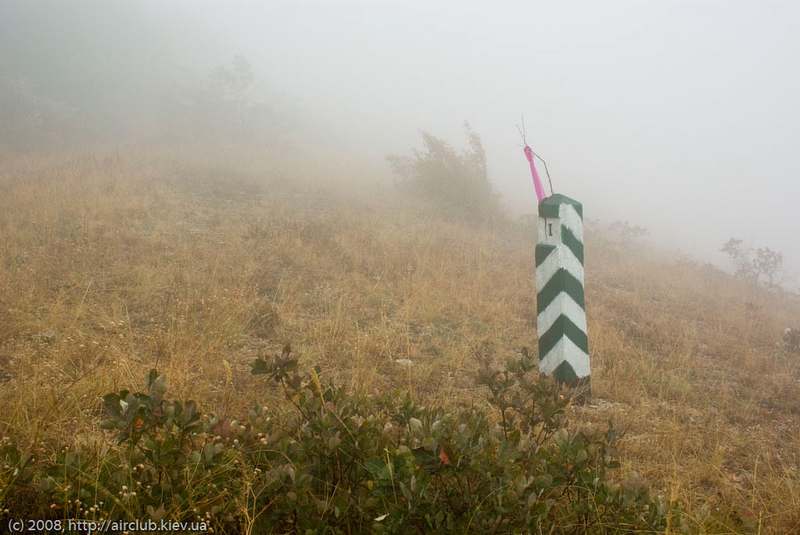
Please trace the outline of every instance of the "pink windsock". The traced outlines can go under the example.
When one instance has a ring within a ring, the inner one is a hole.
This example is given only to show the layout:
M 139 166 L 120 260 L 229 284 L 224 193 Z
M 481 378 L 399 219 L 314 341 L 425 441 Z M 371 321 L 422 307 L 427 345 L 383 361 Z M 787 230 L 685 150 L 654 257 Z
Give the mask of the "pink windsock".
M 541 202 L 545 197 L 545 193 L 538 173 L 535 166 L 534 161 L 534 155 L 532 149 L 526 144 L 524 148 L 524 153 L 530 165 L 531 173 L 538 201 Z

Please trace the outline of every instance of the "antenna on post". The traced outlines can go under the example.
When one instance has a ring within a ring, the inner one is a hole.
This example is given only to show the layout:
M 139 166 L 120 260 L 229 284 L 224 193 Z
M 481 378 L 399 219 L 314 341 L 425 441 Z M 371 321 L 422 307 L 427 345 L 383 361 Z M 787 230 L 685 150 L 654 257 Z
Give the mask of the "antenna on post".
M 537 170 L 534 163 L 534 157 L 538 158 L 544 165 L 550 187 L 551 195 L 555 194 L 546 161 L 541 156 L 534 152 L 527 142 L 527 133 L 525 124 L 524 115 L 521 115 L 521 123 L 517 125 L 517 129 L 522 139 L 523 147 L 523 151 L 526 157 L 529 162 L 531 173 L 538 202 L 541 202 L 545 197 L 545 193 Z
M 521 123 L 516 125 L 518 131 L 522 139 L 523 145 L 523 146 L 527 146 L 526 136 L 526 132 L 524 119 L 524 115 L 521 115 Z
M 546 162 L 540 155 L 535 152 L 533 152 L 534 156 L 540 160 L 544 165 L 550 188 L 551 194 L 552 196 L 554 193 L 554 191 L 551 178 L 549 172 L 548 167 Z

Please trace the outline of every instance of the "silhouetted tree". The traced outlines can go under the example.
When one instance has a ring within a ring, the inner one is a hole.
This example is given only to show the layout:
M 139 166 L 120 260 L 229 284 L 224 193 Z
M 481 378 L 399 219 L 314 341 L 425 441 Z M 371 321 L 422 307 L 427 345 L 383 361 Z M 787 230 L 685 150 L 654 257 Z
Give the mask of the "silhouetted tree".
M 768 288 L 773 289 L 779 286 L 777 279 L 781 271 L 783 263 L 783 255 L 767 247 L 762 247 L 754 249 L 745 245 L 742 239 L 730 238 L 723 246 L 721 251 L 727 254 L 734 265 L 736 276 L 757 285 L 762 283 Z
M 486 154 L 479 135 L 467 124 L 464 125 L 468 148 L 458 151 L 441 139 L 423 131 L 422 136 L 423 146 L 421 150 L 414 149 L 411 156 L 389 155 L 387 159 L 395 172 L 400 178 L 398 185 L 405 191 L 430 203 L 433 208 L 446 217 L 482 224 L 487 222 L 499 214 L 497 198 L 492 189 L 488 176 Z

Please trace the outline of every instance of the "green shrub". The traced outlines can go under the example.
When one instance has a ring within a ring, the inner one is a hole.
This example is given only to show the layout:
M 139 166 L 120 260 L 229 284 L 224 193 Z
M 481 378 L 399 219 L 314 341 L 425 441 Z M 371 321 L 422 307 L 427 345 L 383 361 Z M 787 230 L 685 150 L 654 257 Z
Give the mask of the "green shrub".
M 153 370 L 147 375 L 147 391 L 132 393 L 125 390 L 104 396 L 104 417 L 100 427 L 113 431 L 118 445 L 114 447 L 105 442 L 96 447 L 88 446 L 63 448 L 50 459 L 31 460 L 7 443 L 0 452 L 4 466 L 17 466 L 15 478 L 0 478 L 4 507 L 16 517 L 78 519 L 97 521 L 150 519 L 156 521 L 168 519 L 199 523 L 231 530 L 240 524 L 237 502 L 243 490 L 240 454 L 235 445 L 217 434 L 221 422 L 213 417 L 202 415 L 193 401 L 180 402 L 163 398 L 167 388 L 165 377 Z
M 165 399 L 166 378 L 151 370 L 145 392 L 122 391 L 105 396 L 103 427 L 113 432 L 119 445 L 102 451 L 64 451 L 32 472 L 23 456 L 8 444 L 3 444 L 4 464 L 28 470 L 26 477 L 2 478 L 6 507 L 16 507 L 13 496 L 17 493 L 46 506 L 41 512 L 56 518 L 122 519 L 162 519 L 208 522 L 215 532 L 292 533 L 623 533 L 663 531 L 668 510 L 641 489 L 629 489 L 609 482 L 616 431 L 610 426 L 604 433 L 568 429 L 564 415 L 568 399 L 555 383 L 532 376 L 534 365 L 527 354 L 496 371 L 485 360 L 477 382 L 489 390 L 488 403 L 497 413 L 475 406 L 448 410 L 417 405 L 407 393 L 373 397 L 358 395 L 320 379 L 318 369 L 302 372 L 288 346 L 281 355 L 255 360 L 251 372 L 265 376 L 284 391 L 288 407 L 279 410 L 256 405 L 241 423 L 201 414 L 196 404 Z
M 465 123 L 465 131 L 468 145 L 467 149 L 459 152 L 444 141 L 426 132 L 421 132 L 423 144 L 422 150 L 413 150 L 411 156 L 389 155 L 387 159 L 400 180 L 398 185 L 403 190 L 420 199 L 440 214 L 448 218 L 475 224 L 484 224 L 500 216 L 498 201 L 488 177 L 486 154 L 478 134 Z

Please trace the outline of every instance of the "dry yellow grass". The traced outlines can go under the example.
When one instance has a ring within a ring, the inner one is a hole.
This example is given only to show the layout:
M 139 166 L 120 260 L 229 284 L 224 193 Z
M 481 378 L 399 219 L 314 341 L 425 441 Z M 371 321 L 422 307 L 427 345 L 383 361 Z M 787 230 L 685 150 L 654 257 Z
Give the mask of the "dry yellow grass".
M 172 396 L 197 399 L 204 408 L 224 415 L 239 414 L 266 394 L 248 372 L 253 357 L 289 342 L 306 363 L 320 365 L 325 373 L 367 393 L 402 386 L 424 399 L 452 403 L 477 399 L 473 378 L 475 349 L 490 343 L 499 357 L 536 345 L 532 236 L 519 225 L 482 232 L 426 217 L 400 201 L 388 201 L 391 190 L 356 193 L 331 182 L 319 185 L 320 170 L 292 171 L 292 166 L 231 157 L 223 165 L 132 150 L 122 155 L 6 159 L 0 169 L 0 430 L 43 456 L 75 441 L 107 448 L 98 420 L 101 395 L 113 390 L 138 387 L 146 370 L 156 365 L 168 376 Z M 589 225 L 587 236 L 587 300 L 592 358 L 594 404 L 574 409 L 582 420 L 601 423 L 611 418 L 628 432 L 621 445 L 622 477 L 640 478 L 683 507 L 692 531 L 784 533 L 800 532 L 800 359 L 788 357 L 776 346 L 783 328 L 800 318 L 798 299 L 758 293 L 712 268 L 650 251 L 621 255 L 626 248 Z M 411 359 L 411 367 L 398 365 L 396 359 Z

